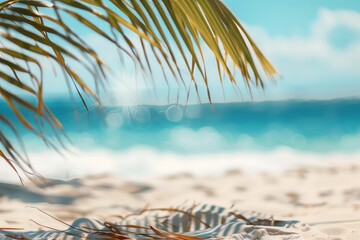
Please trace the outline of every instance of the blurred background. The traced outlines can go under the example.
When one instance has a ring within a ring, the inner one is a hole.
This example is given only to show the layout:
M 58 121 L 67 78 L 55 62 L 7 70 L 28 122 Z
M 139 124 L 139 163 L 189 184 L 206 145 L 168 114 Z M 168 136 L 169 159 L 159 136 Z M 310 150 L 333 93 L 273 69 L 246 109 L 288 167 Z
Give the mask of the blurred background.
M 244 24 L 259 47 L 279 71 L 281 78 L 274 82 L 267 82 L 265 91 L 255 89 L 250 93 L 241 84 L 238 89 L 225 79 L 222 87 L 217 79 L 210 79 L 218 74 L 208 73 L 213 104 L 209 104 L 204 86 L 200 86 L 199 96 L 193 91 L 187 99 L 187 89 L 177 85 L 175 81 L 166 86 L 163 80 L 161 71 L 154 73 L 154 88 L 148 85 L 149 80 L 137 74 L 135 69 L 125 65 L 119 67 L 114 55 L 108 53 L 114 50 L 102 42 L 95 34 L 80 31 L 98 49 L 117 76 L 110 80 L 111 92 L 102 96 L 104 107 L 89 104 L 89 111 L 80 103 L 69 100 L 67 87 L 64 81 L 57 80 L 44 86 L 48 106 L 63 124 L 68 139 L 63 139 L 63 144 L 69 149 L 60 153 L 46 147 L 42 141 L 19 126 L 19 131 L 34 167 L 45 177 L 67 179 L 93 174 L 109 173 L 135 179 L 139 179 L 182 172 L 191 172 L 197 174 L 207 174 L 220 173 L 226 169 L 241 168 L 249 171 L 278 170 L 301 164 L 326 164 L 331 161 L 358 161 L 360 141 L 360 102 L 359 98 L 360 82 L 360 4 L 358 0 L 310 1 L 262 1 L 226 0 L 225 2 Z M 10 168 L 1 162 L 2 171 L 0 181 L 18 181 Z M 15 117 L 1 100 L 0 110 L 16 122 Z M 49 132 L 51 138 L 57 138 Z M 209 65 L 216 63 L 209 61 Z

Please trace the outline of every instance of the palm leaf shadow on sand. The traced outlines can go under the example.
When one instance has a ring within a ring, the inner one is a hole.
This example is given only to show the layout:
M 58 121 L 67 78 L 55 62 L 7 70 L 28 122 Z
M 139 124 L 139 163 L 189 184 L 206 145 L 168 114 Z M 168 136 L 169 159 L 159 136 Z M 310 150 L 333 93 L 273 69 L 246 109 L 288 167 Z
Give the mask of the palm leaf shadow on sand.
M 83 218 L 78 219 L 71 225 L 64 224 L 68 226 L 68 230 L 62 231 L 41 225 L 39 226 L 51 229 L 47 231 L 27 232 L 7 232 L 3 231 L 3 236 L 0 235 L 0 240 L 7 240 L 12 238 L 27 237 L 22 239 L 126 239 L 182 239 L 189 240 L 214 238 L 219 239 L 227 236 L 231 236 L 235 239 L 253 239 L 253 236 L 266 235 L 297 235 L 296 228 L 291 228 L 299 222 L 297 221 L 280 221 L 274 220 L 272 216 L 263 215 L 253 212 L 245 212 L 213 205 L 201 204 L 199 205 L 185 206 L 156 209 L 145 209 L 137 213 L 126 216 L 120 221 L 116 223 L 101 223 L 100 221 Z M 51 217 L 61 222 L 61 221 L 49 215 Z
M 30 203 L 34 203 L 45 202 L 51 204 L 55 204 L 68 205 L 72 204 L 75 200 L 82 199 L 80 198 L 88 196 L 83 194 L 81 195 L 68 196 L 56 195 L 52 195 L 46 194 L 46 190 L 38 192 L 15 184 L 4 183 L 0 183 L 0 197 L 5 196 L 10 199 L 16 199 L 25 202 Z M 59 184 L 63 181 L 59 181 L 58 183 L 52 183 L 52 185 Z

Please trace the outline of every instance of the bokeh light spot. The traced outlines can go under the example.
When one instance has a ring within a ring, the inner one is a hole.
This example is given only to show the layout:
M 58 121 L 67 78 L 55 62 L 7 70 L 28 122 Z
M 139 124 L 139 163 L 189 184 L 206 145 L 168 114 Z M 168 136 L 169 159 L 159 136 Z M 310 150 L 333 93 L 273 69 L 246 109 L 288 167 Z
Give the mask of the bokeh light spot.
M 183 117 L 183 112 L 182 108 L 178 105 L 172 105 L 174 106 L 170 106 L 166 111 L 166 117 L 169 121 L 174 122 L 179 122 Z

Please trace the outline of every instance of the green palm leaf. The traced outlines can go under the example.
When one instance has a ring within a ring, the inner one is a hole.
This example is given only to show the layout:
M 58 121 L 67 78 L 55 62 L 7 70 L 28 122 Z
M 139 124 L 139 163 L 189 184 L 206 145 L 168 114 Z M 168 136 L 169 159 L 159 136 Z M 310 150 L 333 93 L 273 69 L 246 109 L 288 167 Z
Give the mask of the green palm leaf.
M 51 127 L 61 141 L 62 126 L 47 107 L 43 97 L 43 83 L 53 81 L 44 77 L 50 71 L 42 66 L 41 61 L 47 61 L 62 71 L 62 78 L 74 87 L 85 105 L 85 99 L 91 99 L 101 103 L 98 97 L 100 90 L 106 90 L 105 81 L 111 72 L 95 50 L 71 28 L 71 24 L 77 24 L 95 33 L 117 47 L 120 53 L 125 55 L 133 61 L 135 65 L 141 69 L 142 73 L 152 75 L 153 67 L 149 59 L 153 57 L 164 73 L 165 80 L 170 81 L 169 77 L 165 72 L 171 73 L 171 79 L 180 83 L 191 80 L 197 91 L 199 82 L 204 82 L 211 102 L 211 92 L 208 87 L 207 66 L 203 52 L 204 44 L 210 49 L 217 64 L 219 81 L 222 81 L 223 71 L 234 85 L 239 83 L 234 74 L 240 72 L 249 90 L 252 85 L 264 87 L 262 75 L 273 79 L 278 73 L 257 47 L 244 28 L 222 1 L 217 0 L 16 0 L 0 1 L 0 95 L 23 126 L 43 139 L 49 146 L 56 146 L 45 137 L 44 130 L 46 125 Z M 18 167 L 26 172 L 34 172 L 21 150 L 16 149 L 8 136 L 0 128 L 1 146 L 1 157 L 14 168 Z M 0 125 L 14 130 L 13 125 L 1 112 Z M 135 35 L 140 39 L 141 48 L 136 47 L 129 37 Z M 79 69 L 72 66 L 73 61 L 77 63 L 90 79 L 78 74 Z M 180 69 L 183 64 L 191 79 L 186 79 Z M 23 108 L 30 114 L 24 115 Z

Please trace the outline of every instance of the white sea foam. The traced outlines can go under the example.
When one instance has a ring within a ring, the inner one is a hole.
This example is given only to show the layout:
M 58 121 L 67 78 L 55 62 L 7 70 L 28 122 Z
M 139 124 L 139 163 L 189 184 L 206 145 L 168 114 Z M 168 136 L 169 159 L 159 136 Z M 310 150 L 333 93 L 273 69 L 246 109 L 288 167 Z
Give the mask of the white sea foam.
M 145 147 L 138 146 L 125 151 L 116 151 L 105 149 L 96 148 L 92 150 L 87 150 L 71 149 L 72 153 L 67 152 L 65 158 L 57 153 L 49 150 L 30 153 L 30 157 L 36 170 L 45 177 L 68 180 L 74 178 L 83 177 L 87 175 L 100 174 L 106 173 L 134 180 L 143 180 L 156 177 L 181 173 L 188 173 L 196 175 L 209 175 L 220 174 L 226 170 L 233 169 L 239 169 L 245 172 L 257 172 L 268 171 L 275 172 L 302 166 L 332 166 L 336 164 L 360 163 L 360 151 L 349 153 L 316 153 L 302 152 L 286 147 L 280 147 L 271 151 L 254 151 L 224 152 L 208 154 L 193 154 L 183 155 L 165 151 L 161 151 Z M 2 160 L 0 166 L 2 170 L 0 177 L 0 181 L 18 181 L 15 174 Z

